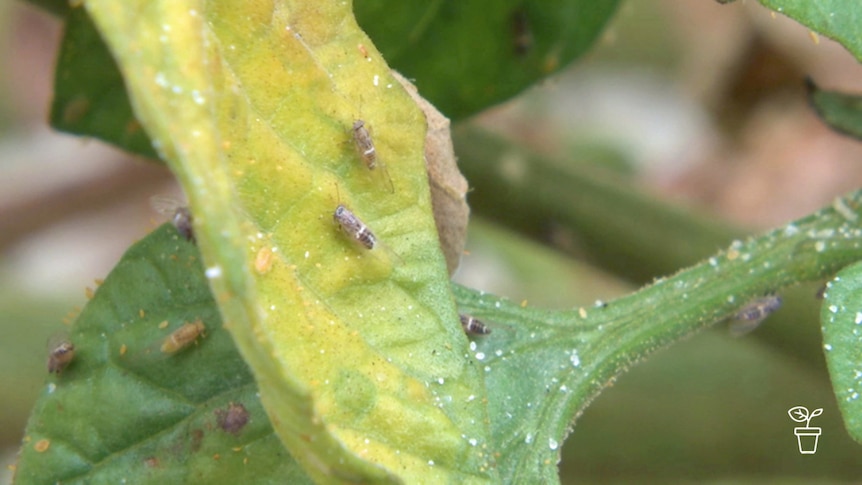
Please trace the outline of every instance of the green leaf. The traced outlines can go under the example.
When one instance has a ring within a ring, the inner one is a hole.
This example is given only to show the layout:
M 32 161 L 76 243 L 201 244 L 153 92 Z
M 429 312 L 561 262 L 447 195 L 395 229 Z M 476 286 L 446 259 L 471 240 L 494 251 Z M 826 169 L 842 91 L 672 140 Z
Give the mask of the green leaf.
M 825 355 L 836 398 L 849 434 L 858 442 L 862 443 L 862 380 L 862 263 L 856 263 L 841 270 L 827 286 L 821 317 Z
M 209 280 L 226 325 L 259 384 L 261 399 L 278 435 L 306 471 L 317 481 L 483 482 L 494 479 L 482 379 L 478 368 L 464 357 L 468 347 L 454 305 L 432 215 L 423 152 L 425 120 L 353 20 L 350 5 L 339 1 L 258 3 L 89 0 L 85 5 L 119 62 L 137 116 L 186 190 Z M 369 171 L 351 144 L 351 126 L 360 115 L 373 133 L 380 162 L 386 164 L 395 190 L 390 191 L 380 172 Z M 339 203 L 348 207 L 374 231 L 381 243 L 370 250 L 357 244 L 333 224 L 333 212 Z M 360 42 L 372 49 L 372 63 L 355 49 Z
M 196 250 L 167 225 L 132 248 L 100 288 L 71 330 L 77 353 L 70 366 L 48 384 L 30 422 L 17 473 L 22 483 L 60 481 L 118 481 L 124 478 L 182 479 L 199 478 L 285 483 L 297 481 L 301 473 L 287 461 L 257 401 L 253 380 L 223 329 Z M 492 436 L 488 442 L 467 440 L 494 453 L 498 472 L 505 483 L 555 483 L 560 447 L 575 418 L 600 391 L 637 361 L 703 327 L 729 317 L 755 295 L 800 280 L 817 279 L 862 256 L 860 220 L 862 193 L 856 193 L 827 209 L 748 242 L 739 242 L 707 261 L 623 298 L 574 311 L 553 312 L 514 304 L 504 299 L 459 287 L 454 288 L 461 309 L 491 325 L 493 333 L 470 344 L 466 357 L 485 375 Z M 169 356 L 159 351 L 166 337 L 183 322 L 199 319 L 206 324 L 206 333 L 186 349 Z M 232 403 L 241 403 L 251 415 L 249 423 L 235 434 L 224 430 L 223 417 Z M 337 404 L 343 407 L 355 406 L 356 391 Z M 465 402 L 485 399 L 478 388 Z M 855 312 L 842 310 L 850 323 L 855 328 Z M 858 301 L 858 294 L 847 293 L 847 301 Z M 827 301 L 834 305 L 834 282 Z M 355 388 L 349 380 L 340 383 Z
M 357 18 L 394 67 L 418 81 L 422 94 L 450 117 L 463 118 L 505 100 L 561 69 L 586 52 L 615 12 L 619 0 L 586 1 L 527 1 L 494 9 L 478 3 L 439 2 L 423 3 L 361 0 L 354 5 Z M 158 159 L 147 136 L 133 116 L 125 86 L 113 58 L 92 23 L 80 9 L 71 9 L 60 51 L 55 80 L 55 98 L 52 106 L 51 123 L 58 130 L 80 135 L 91 136 L 152 159 Z M 363 56 L 360 46 L 370 55 L 375 55 L 374 46 L 367 40 L 349 45 L 353 54 Z M 359 103 L 354 117 L 365 116 L 364 103 Z
M 93 297 L 70 330 L 70 340 L 75 346 L 74 358 L 60 374 L 50 377 L 37 402 L 27 427 L 16 474 L 16 483 L 174 483 L 191 481 L 205 483 L 310 483 L 275 436 L 259 400 L 252 378 L 222 323 L 207 284 L 196 248 L 167 224 L 130 248 Z M 201 320 L 207 328 L 194 344 L 172 355 L 159 351 L 163 341 L 186 322 Z M 232 408 L 237 419 L 225 422 L 225 417 Z M 242 425 L 241 409 L 248 413 L 248 422 Z
M 618 0 L 530 0 L 514 2 L 469 2 L 449 1 L 409 2 L 385 0 L 356 0 L 355 5 L 357 20 L 383 54 L 390 65 L 410 79 L 414 79 L 423 96 L 449 117 L 456 119 L 464 118 L 512 97 L 527 87 L 561 69 L 586 52 L 596 39 L 616 9 Z
M 122 77 L 113 58 L 84 10 L 79 7 L 69 11 L 55 72 L 54 93 L 50 117 L 51 125 L 58 130 L 80 135 L 92 136 L 134 153 L 153 159 L 158 159 L 149 138 L 133 114 Z
M 859 27 L 862 23 L 862 7 L 857 0 L 760 0 L 761 4 L 793 19 L 818 33 L 826 36 L 838 42 L 850 51 L 858 59 L 862 63 L 862 38 L 859 34 Z
M 862 96 L 844 94 L 839 92 L 822 90 L 809 80 L 807 84 L 809 99 L 820 117 L 835 130 L 858 139 L 862 139 Z

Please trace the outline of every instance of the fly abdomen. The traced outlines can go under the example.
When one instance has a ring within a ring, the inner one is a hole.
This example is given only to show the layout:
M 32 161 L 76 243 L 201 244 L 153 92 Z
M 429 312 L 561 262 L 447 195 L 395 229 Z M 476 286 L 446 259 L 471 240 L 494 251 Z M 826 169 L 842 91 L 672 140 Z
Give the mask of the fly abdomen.
M 338 205 L 333 215 L 334 220 L 344 232 L 354 240 L 366 248 L 370 250 L 376 246 L 377 240 L 373 233 L 359 218 L 343 205 Z
M 459 314 L 459 316 L 464 332 L 470 335 L 486 335 L 491 333 L 491 329 L 483 322 L 469 315 Z

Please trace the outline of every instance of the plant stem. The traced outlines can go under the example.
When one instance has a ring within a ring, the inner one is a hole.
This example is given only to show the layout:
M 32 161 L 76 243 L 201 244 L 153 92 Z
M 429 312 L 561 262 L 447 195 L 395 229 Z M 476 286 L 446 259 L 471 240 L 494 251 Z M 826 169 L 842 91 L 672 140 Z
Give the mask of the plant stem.
M 461 126 L 453 134 L 461 167 L 474 189 L 470 196 L 471 209 L 482 215 L 572 254 L 573 247 L 559 244 L 559 240 L 576 239 L 578 248 L 585 251 L 600 265 L 625 278 L 642 283 L 693 264 L 741 237 L 743 231 L 660 201 L 643 193 L 619 177 L 596 169 L 594 165 L 553 160 L 536 155 L 476 128 Z M 825 372 L 819 333 L 819 303 L 813 296 L 816 290 L 811 284 L 783 291 L 784 307 L 753 336 L 799 361 Z M 762 285 L 762 293 L 779 290 L 783 286 L 802 281 L 798 279 Z M 821 276 L 810 276 L 814 281 Z

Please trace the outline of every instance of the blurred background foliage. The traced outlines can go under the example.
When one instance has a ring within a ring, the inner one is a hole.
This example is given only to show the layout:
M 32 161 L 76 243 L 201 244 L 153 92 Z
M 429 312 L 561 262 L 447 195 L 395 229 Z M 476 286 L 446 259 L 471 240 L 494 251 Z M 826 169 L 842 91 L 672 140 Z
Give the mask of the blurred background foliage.
M 835 196 L 862 185 L 862 144 L 829 130 L 807 105 L 805 77 L 827 89 L 862 94 L 862 67 L 844 48 L 749 0 L 731 3 L 646 0 L 623 2 L 597 44 L 575 64 L 511 101 L 460 123 L 459 130 L 485 129 L 597 179 L 619 181 L 615 189 L 667 206 L 686 208 L 674 231 L 639 263 L 636 257 L 617 265 L 584 243 L 584 236 L 552 225 L 525 232 L 532 241 L 511 232 L 512 221 L 493 220 L 493 186 L 479 188 L 482 173 L 470 173 L 471 138 L 456 138 L 476 202 L 466 255 L 456 281 L 538 306 L 570 308 L 612 298 L 687 263 L 679 247 L 696 247 L 686 258 L 706 257 L 737 237 L 781 224 L 829 204 Z M 713 329 L 661 353 L 624 376 L 586 411 L 565 446 L 561 467 L 563 483 L 650 482 L 717 480 L 732 482 L 796 481 L 843 482 L 862 476 L 859 450 L 844 431 L 822 361 L 817 315 L 803 310 L 813 308 L 817 287 L 806 287 L 786 296 L 788 307 L 746 338 L 731 339 L 724 328 Z M 52 132 L 47 124 L 61 24 L 55 17 L 19 1 L 0 5 L 0 192 L 0 401 L 0 446 L 4 464 L 13 463 L 27 415 L 45 377 L 46 342 L 86 301 L 86 289 L 107 273 L 127 247 L 162 222 L 147 204 L 150 195 L 178 193 L 167 169 L 135 159 L 102 144 Z M 824 429 L 817 455 L 799 456 L 786 409 L 796 405 L 825 409 L 816 424 Z M 624 225 L 628 232 L 629 246 L 639 250 L 639 230 Z M 12 474 L 3 466 L 1 483 Z

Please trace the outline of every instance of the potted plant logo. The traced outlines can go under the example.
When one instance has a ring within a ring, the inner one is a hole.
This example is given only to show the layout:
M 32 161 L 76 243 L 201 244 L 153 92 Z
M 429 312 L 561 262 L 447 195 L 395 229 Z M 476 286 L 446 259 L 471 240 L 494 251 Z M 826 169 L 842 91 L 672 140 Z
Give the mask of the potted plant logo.
M 803 406 L 797 406 L 788 410 L 789 416 L 796 422 L 805 422 L 806 426 L 793 428 L 797 439 L 800 454 L 812 454 L 816 453 L 817 446 L 819 437 L 821 433 L 821 428 L 817 427 L 810 427 L 810 423 L 811 419 L 822 414 L 823 408 L 816 409 L 809 413 L 808 409 Z

